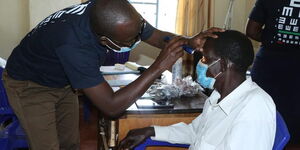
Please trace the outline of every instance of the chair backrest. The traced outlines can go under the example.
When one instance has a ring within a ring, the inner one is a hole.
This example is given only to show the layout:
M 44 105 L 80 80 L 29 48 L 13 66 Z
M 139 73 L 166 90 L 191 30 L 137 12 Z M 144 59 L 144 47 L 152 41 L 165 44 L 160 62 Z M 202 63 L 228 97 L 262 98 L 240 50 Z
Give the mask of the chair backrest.
M 8 98 L 3 84 L 2 75 L 4 68 L 0 67 L 0 114 L 7 114 L 12 115 L 14 114 L 8 102 Z
M 7 124 L 4 129 L 0 130 L 0 146 L 2 149 L 11 150 L 18 148 L 28 148 L 28 146 L 26 136 L 15 115 L 8 102 L 8 98 L 3 84 L 2 75 L 4 68 L 3 69 L 0 65 L 0 121 L 1 127 L 5 127 L 2 125 Z M 10 122 L 9 123 L 9 124 L 6 123 Z
M 4 88 L 2 80 L 2 74 L 4 69 L 0 66 L 0 81 L 1 79 L 0 87 L 0 91 L 4 91 Z
M 273 150 L 283 150 L 285 146 L 288 142 L 290 138 L 290 135 L 287 127 L 284 120 L 279 112 L 277 110 L 276 115 L 276 132 L 275 139 L 273 147 Z

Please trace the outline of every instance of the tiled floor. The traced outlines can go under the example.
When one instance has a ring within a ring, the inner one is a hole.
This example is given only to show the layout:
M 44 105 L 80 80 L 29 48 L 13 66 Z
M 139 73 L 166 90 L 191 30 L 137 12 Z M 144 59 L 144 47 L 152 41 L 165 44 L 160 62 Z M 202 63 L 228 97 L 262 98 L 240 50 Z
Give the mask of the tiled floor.
M 94 108 L 92 108 L 92 112 L 90 118 L 90 122 L 85 122 L 83 119 L 82 107 L 80 110 L 80 139 L 81 143 L 80 146 L 80 150 L 96 150 L 97 148 L 97 110 Z M 286 149 L 284 150 L 300 150 L 300 145 L 288 145 Z

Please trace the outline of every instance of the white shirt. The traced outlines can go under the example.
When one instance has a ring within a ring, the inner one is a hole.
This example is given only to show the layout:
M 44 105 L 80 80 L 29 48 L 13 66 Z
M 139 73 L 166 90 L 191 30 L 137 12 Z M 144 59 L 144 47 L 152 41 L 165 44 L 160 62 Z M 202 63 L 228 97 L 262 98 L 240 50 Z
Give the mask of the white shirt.
M 275 137 L 276 127 L 276 110 L 275 105 L 271 97 L 254 82 L 249 78 L 241 84 L 221 101 L 217 104 L 220 94 L 215 90 L 206 101 L 203 110 L 202 114 L 195 119 L 189 124 L 179 123 L 169 126 L 161 127 L 163 126 L 154 126 L 155 132 L 155 137 L 150 137 L 154 140 L 165 141 L 172 143 L 190 144 L 190 150 L 272 150 Z

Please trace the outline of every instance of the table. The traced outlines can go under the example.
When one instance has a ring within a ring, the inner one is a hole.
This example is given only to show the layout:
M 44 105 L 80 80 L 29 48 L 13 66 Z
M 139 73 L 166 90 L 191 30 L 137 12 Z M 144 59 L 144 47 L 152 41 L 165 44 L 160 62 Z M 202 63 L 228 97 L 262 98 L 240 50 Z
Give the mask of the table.
M 203 94 L 198 96 L 192 97 L 184 97 L 171 100 L 175 107 L 171 108 L 163 108 L 155 109 L 147 108 L 149 109 L 142 108 L 138 108 L 136 104 L 134 104 L 126 110 L 122 117 L 116 120 L 110 121 L 110 125 L 107 129 L 110 131 L 109 135 L 110 135 L 107 142 L 109 147 L 115 147 L 118 141 L 119 141 L 125 137 L 127 133 L 130 129 L 139 128 L 145 127 L 153 125 L 170 125 L 175 123 L 182 122 L 189 123 L 202 112 L 202 107 L 203 109 L 204 102 L 207 97 Z M 104 76 L 106 80 L 125 80 L 129 79 L 134 80 L 139 76 L 135 74 L 124 74 L 122 75 L 108 75 Z M 139 99 L 138 101 L 143 101 L 143 99 Z M 158 148 L 162 150 L 163 148 Z M 177 149 L 182 149 L 181 147 Z M 154 149 L 158 149 L 157 147 Z

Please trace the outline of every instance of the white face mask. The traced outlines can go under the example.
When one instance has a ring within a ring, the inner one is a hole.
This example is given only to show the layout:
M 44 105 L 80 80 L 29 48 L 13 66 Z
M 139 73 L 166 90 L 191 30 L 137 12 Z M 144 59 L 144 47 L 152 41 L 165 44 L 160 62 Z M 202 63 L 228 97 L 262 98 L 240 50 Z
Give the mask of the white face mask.
M 105 38 L 108 40 L 115 46 L 120 49 L 118 50 L 114 49 L 107 45 L 104 45 L 115 52 L 120 53 L 131 51 L 133 49 L 141 42 L 141 39 L 140 39 L 134 43 L 131 47 L 121 47 L 113 42 L 113 41 L 108 38 Z

